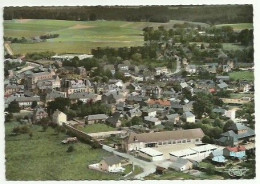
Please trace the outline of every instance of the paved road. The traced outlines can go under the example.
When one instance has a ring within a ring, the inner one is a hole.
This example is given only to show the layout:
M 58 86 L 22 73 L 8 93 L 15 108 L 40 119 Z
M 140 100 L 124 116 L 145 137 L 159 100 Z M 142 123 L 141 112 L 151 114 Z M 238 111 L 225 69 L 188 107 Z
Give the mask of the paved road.
M 156 167 L 155 163 L 151 162 L 148 162 L 134 157 L 134 156 L 124 153 L 119 152 L 114 149 L 114 148 L 104 145 L 103 144 L 102 148 L 107 151 L 110 152 L 114 153 L 114 154 L 122 157 L 125 158 L 129 159 L 129 161 L 133 163 L 133 164 L 138 166 L 142 168 L 143 170 L 143 172 L 139 174 L 134 177 L 136 179 L 142 179 L 146 176 L 155 172 L 156 171 Z
M 179 58 L 177 61 L 176 71 L 172 74 L 176 74 L 180 72 L 181 70 L 181 63 Z

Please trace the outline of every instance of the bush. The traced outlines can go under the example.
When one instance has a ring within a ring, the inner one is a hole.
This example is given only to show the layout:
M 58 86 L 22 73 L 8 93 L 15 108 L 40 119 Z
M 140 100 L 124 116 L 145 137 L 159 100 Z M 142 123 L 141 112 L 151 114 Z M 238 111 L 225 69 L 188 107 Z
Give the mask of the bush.
M 24 134 L 32 132 L 30 131 L 30 127 L 26 125 L 22 126 L 14 127 L 12 131 L 12 132 L 18 134 Z
M 68 147 L 67 152 L 69 153 L 75 151 L 75 149 L 72 145 Z

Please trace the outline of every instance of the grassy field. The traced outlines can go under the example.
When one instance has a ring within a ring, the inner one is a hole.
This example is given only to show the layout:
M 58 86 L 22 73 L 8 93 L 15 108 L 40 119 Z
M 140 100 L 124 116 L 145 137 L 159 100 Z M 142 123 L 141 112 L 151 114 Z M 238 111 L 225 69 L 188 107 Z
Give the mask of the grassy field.
M 79 142 L 74 145 L 75 151 L 68 153 L 66 152 L 69 145 L 62 145 L 61 141 L 68 136 L 62 133 L 56 135 L 52 128 L 48 128 L 46 132 L 42 132 L 42 127 L 34 125 L 32 128 L 33 135 L 31 139 L 27 134 L 12 136 L 10 134 L 12 130 L 18 123 L 5 123 L 6 141 L 6 146 L 5 150 L 6 154 L 6 176 L 7 180 L 102 180 L 110 179 L 109 180 L 119 179 L 122 176 L 104 173 L 88 169 L 88 165 L 99 162 L 103 157 L 111 155 L 109 153 L 99 149 L 96 150 L 85 144 Z
M 167 23 L 134 22 L 118 21 L 75 21 L 53 20 L 39 20 L 23 19 L 19 20 L 10 20 L 4 21 L 4 36 L 9 37 L 15 37 L 19 38 L 22 37 L 29 38 L 42 35 L 49 33 L 53 34 L 56 33 L 60 35 L 58 38 L 48 40 L 45 42 L 37 43 L 17 44 L 19 43 L 10 44 L 15 54 L 24 54 L 30 52 L 53 51 L 57 53 L 90 53 L 91 49 L 98 47 L 115 47 L 144 45 L 143 44 L 142 28 L 149 26 L 157 27 L 162 25 L 166 28 L 172 28 L 173 25 L 177 23 L 183 23 L 183 21 L 177 21 L 173 20 Z M 202 23 L 193 23 L 197 25 Z
M 240 71 L 236 72 L 233 72 L 229 73 L 230 78 L 234 80 L 244 80 L 253 81 L 254 79 L 254 72 L 250 71 Z
M 223 43 L 222 46 L 223 44 L 223 49 L 226 50 L 242 50 L 246 48 L 245 46 L 231 43 Z
M 101 124 L 99 123 L 97 124 L 87 125 L 83 128 L 79 128 L 80 130 L 85 132 L 88 133 L 104 132 L 117 130 L 118 129 L 109 126 L 105 124 Z
M 236 24 L 220 24 L 216 25 L 216 27 L 231 26 L 234 30 L 235 31 L 240 31 L 244 29 L 253 29 L 253 23 L 238 23 Z

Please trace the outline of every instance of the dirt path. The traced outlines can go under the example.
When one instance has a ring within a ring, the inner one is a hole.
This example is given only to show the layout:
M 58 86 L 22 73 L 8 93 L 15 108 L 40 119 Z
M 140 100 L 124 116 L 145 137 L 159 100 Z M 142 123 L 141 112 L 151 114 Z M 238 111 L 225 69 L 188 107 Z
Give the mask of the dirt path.
M 9 55 L 14 55 L 13 50 L 11 48 L 9 43 L 4 43 L 4 46 L 6 50 Z

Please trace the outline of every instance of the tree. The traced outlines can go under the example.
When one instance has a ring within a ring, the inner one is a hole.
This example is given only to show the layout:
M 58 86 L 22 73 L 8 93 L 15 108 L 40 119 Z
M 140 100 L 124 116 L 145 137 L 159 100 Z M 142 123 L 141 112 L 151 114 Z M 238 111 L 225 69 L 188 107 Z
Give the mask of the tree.
M 208 136 L 206 135 L 202 138 L 202 142 L 205 143 L 212 143 L 212 139 Z
M 93 21 L 97 20 L 97 17 L 95 13 L 91 13 L 89 17 L 90 22 L 91 21 Z
M 33 101 L 31 107 L 33 110 L 36 106 L 37 108 L 37 101 Z
M 5 122 L 10 122 L 13 118 L 13 114 L 11 113 L 9 113 L 5 115 Z
M 19 103 L 15 100 L 11 102 L 8 107 L 7 110 L 9 113 L 16 113 L 20 112 L 20 108 Z
M 229 130 L 228 129 L 235 123 L 231 120 L 228 120 L 225 124 L 223 128 L 224 133 L 225 132 Z
M 52 113 L 57 109 L 64 112 L 66 108 L 70 105 L 70 100 L 68 98 L 64 98 L 61 97 L 57 98 L 53 101 L 49 102 L 48 105 L 47 110 L 50 115 Z
M 216 120 L 212 123 L 213 125 L 213 126 L 221 128 L 225 127 L 224 126 L 221 120 L 219 119 L 214 119 Z
M 209 115 L 212 111 L 213 107 L 212 100 L 212 95 L 210 94 L 205 93 L 201 92 L 199 94 L 198 92 L 194 98 L 193 108 L 195 115 L 199 118 L 201 118 L 204 113 L 205 115 L 205 113 Z
M 75 151 L 74 145 L 73 147 L 72 145 L 68 147 L 67 152 L 69 153 Z

